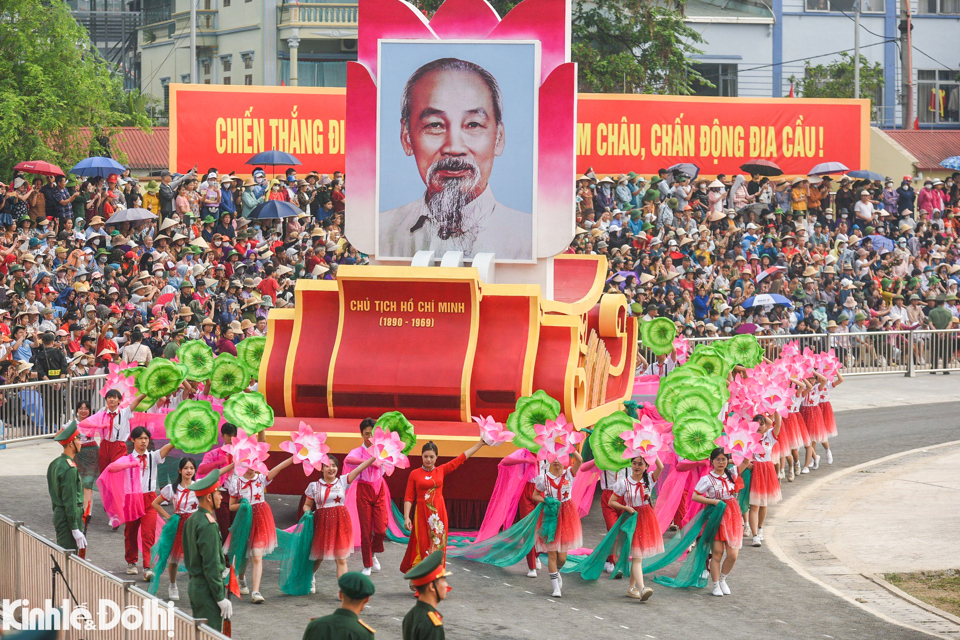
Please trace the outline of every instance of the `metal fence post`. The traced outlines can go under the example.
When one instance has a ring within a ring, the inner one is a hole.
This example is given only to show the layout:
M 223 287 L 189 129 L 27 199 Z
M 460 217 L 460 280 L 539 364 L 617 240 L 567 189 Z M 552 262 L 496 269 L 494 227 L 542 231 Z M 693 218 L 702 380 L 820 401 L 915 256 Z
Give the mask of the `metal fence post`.
M 914 377 L 915 375 L 914 367 L 915 353 L 915 347 L 914 330 L 910 328 L 908 336 L 907 370 L 904 377 Z
M 14 523 L 14 542 L 13 557 L 15 560 L 15 570 L 16 574 L 15 581 L 15 599 L 22 599 L 23 595 L 22 578 L 19 559 L 21 554 L 20 546 L 20 530 L 26 523 L 18 521 Z

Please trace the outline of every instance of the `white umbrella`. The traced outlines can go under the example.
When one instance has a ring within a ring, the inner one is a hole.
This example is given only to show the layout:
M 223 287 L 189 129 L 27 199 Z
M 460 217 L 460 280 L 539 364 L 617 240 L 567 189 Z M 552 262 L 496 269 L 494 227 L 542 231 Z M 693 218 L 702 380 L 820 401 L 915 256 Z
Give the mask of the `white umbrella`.
M 127 222 L 133 222 L 147 220 L 152 220 L 158 217 L 148 210 L 141 208 L 132 208 L 118 211 L 111 216 L 106 222 L 107 225 L 117 224 Z

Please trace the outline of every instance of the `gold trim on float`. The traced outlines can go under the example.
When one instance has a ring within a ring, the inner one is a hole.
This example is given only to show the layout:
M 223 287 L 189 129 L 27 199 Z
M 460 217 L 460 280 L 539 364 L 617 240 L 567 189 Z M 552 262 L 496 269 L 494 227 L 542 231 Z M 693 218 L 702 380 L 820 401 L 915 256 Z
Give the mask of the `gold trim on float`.
M 566 315 L 582 315 L 588 313 L 596 304 L 603 292 L 607 269 L 607 258 L 602 256 L 571 254 L 561 254 L 554 257 L 554 261 L 563 260 L 579 260 L 588 261 L 595 264 L 596 270 L 593 283 L 587 293 L 578 301 L 571 303 L 560 302 L 553 300 L 541 300 L 541 307 L 545 313 L 556 313 Z M 554 275 L 557 269 L 554 268 Z

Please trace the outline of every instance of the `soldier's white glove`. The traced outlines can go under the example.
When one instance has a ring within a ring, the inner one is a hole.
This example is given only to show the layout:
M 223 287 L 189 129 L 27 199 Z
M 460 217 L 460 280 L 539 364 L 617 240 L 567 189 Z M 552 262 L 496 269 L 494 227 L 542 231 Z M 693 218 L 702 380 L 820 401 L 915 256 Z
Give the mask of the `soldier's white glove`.
M 86 538 L 82 531 L 78 529 L 75 529 L 70 531 L 79 549 L 85 549 L 87 544 Z
M 231 601 L 227 598 L 217 602 L 217 604 L 220 610 L 222 618 L 226 619 L 230 619 L 232 616 L 232 605 Z

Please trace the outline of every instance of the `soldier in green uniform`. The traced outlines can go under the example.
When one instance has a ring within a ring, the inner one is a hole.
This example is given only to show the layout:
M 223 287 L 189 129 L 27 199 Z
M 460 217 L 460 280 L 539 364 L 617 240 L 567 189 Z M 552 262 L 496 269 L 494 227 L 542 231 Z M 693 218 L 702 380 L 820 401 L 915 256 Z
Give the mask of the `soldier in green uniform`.
M 54 439 L 63 447 L 63 453 L 48 465 L 46 478 L 53 509 L 53 522 L 56 532 L 57 544 L 65 549 L 77 550 L 86 548 L 86 539 L 82 530 L 83 498 L 83 488 L 78 468 L 74 460 L 80 448 L 76 422 L 58 432 Z
M 446 577 L 451 574 L 444 569 L 444 550 L 438 550 L 429 555 L 415 567 L 405 574 L 404 578 L 411 581 L 413 586 L 417 588 L 418 600 L 414 607 L 404 617 L 402 625 L 402 640 L 445 640 L 442 617 L 435 607 L 445 599 L 450 588 L 447 584 Z
M 188 592 L 194 618 L 205 618 L 209 626 L 218 631 L 222 630 L 223 620 L 232 617 L 232 605 L 228 598 L 224 582 L 225 567 L 220 532 L 214 512 L 220 506 L 221 494 L 218 490 L 221 474 L 228 474 L 234 465 L 229 465 L 223 469 L 212 471 L 200 480 L 193 482 L 190 488 L 196 495 L 199 505 L 198 510 L 187 519 L 182 534 L 184 561 L 189 577 Z
M 359 619 L 359 615 L 375 592 L 374 584 L 368 577 L 358 572 L 347 572 L 338 579 L 341 607 L 330 615 L 312 620 L 308 625 L 303 635 L 303 640 L 369 640 L 375 638 L 375 631 Z

